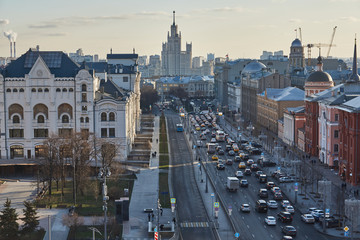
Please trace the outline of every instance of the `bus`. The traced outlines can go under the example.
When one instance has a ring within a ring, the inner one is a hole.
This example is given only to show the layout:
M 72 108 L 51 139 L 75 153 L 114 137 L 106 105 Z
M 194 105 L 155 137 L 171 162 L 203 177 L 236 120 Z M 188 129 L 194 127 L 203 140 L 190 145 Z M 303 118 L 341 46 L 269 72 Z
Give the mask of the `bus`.
M 177 132 L 183 132 L 183 125 L 181 124 L 176 124 L 176 128 Z
M 225 141 L 225 133 L 222 131 L 218 130 L 216 133 L 216 140 L 219 142 Z

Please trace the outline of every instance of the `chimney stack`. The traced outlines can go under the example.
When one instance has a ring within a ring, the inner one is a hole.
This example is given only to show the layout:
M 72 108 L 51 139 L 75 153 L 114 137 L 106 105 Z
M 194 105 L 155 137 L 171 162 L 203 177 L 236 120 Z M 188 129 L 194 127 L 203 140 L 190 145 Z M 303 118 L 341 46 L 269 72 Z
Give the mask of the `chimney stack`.
M 14 58 L 16 58 L 16 42 L 13 42 L 13 48 L 14 54 Z
M 10 58 L 12 58 L 12 42 L 10 40 Z

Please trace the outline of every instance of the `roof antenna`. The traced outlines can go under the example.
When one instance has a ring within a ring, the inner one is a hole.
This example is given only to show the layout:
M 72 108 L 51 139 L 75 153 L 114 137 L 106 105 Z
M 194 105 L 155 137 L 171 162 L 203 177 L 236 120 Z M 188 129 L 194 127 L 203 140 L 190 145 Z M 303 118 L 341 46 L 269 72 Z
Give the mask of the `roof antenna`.
M 293 30 L 296 32 L 296 40 L 297 38 L 297 29 Z
M 110 50 L 110 54 L 112 54 L 112 47 Z
M 135 54 L 135 48 L 133 48 L 133 54 Z
M 175 11 L 173 11 L 173 25 L 175 25 Z

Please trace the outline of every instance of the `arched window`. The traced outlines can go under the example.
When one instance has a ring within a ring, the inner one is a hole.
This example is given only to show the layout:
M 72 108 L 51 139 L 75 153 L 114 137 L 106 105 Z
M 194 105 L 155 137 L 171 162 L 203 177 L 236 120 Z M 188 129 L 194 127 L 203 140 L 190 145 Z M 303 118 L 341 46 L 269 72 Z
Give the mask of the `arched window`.
M 104 111 L 102 114 L 101 112 L 101 121 L 107 121 L 107 115 Z
M 11 89 L 9 88 L 5 91 L 7 92 L 11 92 Z
M 61 92 L 61 90 L 62 89 L 58 88 L 57 87 L 56 92 Z
M 115 121 L 115 113 L 114 112 L 110 112 L 109 115 L 109 121 Z
M 19 91 L 15 88 L 14 87 L 13 92 L 17 92 Z
M 89 117 L 86 117 L 85 121 L 87 122 L 85 123 L 89 123 Z
M 63 92 L 67 92 L 67 89 L 65 88 L 62 89 Z
M 69 88 L 69 92 L 73 92 L 73 88 Z
M 20 117 L 17 115 L 16 114 L 13 118 L 13 123 L 20 123 Z
M 39 115 L 37 119 L 37 122 L 40 123 L 44 123 L 45 121 L 45 119 L 43 115 Z
M 20 88 L 19 92 L 24 92 L 24 89 L 22 88 Z
M 86 84 L 82 84 L 82 91 L 85 92 L 87 91 L 87 87 Z
M 40 113 L 46 117 L 44 118 L 48 118 L 48 108 L 45 104 L 39 103 L 40 104 L 36 104 L 33 108 L 33 119 L 36 119 L 39 113 Z
M 38 92 L 43 92 L 43 89 L 42 88 L 38 88 Z
M 82 116 L 80 119 L 81 124 L 82 123 L 84 122 L 84 118 Z
M 69 123 L 69 116 L 65 114 L 65 115 L 62 116 L 62 123 Z
M 49 90 L 50 89 L 46 88 L 45 87 L 44 92 L 49 92 Z
M 36 89 L 34 88 L 33 87 L 31 91 L 33 92 L 36 92 Z

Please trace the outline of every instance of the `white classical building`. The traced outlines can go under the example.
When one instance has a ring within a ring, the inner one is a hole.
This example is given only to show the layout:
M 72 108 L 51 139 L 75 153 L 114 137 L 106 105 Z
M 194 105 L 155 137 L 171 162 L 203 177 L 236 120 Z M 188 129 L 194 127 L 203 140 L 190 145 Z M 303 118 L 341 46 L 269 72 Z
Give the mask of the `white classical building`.
M 140 91 L 139 87 L 140 75 L 136 68 L 137 54 L 114 54 L 108 55 L 109 60 L 106 72 L 96 73 L 96 70 L 89 70 L 84 66 L 80 66 L 74 62 L 65 54 L 59 51 L 35 51 L 31 49 L 16 60 L 11 62 L 0 74 L 0 125 L 1 129 L 0 148 L 1 164 L 26 164 L 41 154 L 43 141 L 52 134 L 64 136 L 72 132 L 84 132 L 95 133 L 96 137 L 107 138 L 119 145 L 118 160 L 124 160 L 130 150 L 136 132 L 139 128 L 140 106 Z

